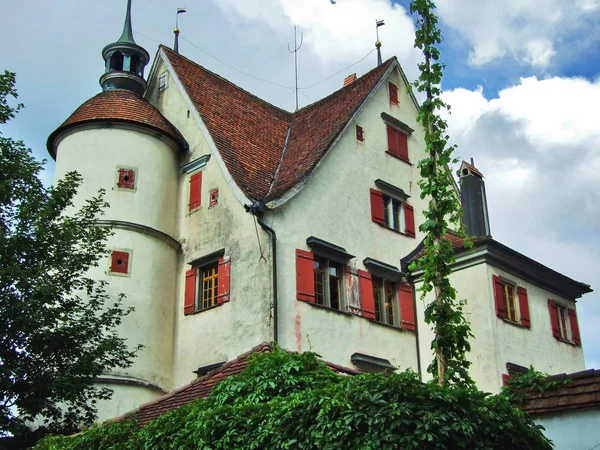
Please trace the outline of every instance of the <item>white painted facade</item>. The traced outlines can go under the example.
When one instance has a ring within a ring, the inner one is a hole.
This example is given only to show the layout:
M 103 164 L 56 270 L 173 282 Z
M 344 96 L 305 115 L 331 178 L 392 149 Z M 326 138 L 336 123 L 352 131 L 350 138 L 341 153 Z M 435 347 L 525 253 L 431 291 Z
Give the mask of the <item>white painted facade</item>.
M 477 257 L 479 251 L 476 247 L 473 251 L 474 262 L 452 272 L 451 279 L 452 286 L 457 290 L 457 299 L 465 299 L 467 303 L 464 312 L 474 335 L 470 340 L 471 350 L 467 357 L 472 363 L 470 373 L 480 390 L 497 394 L 503 385 L 502 374 L 508 374 L 506 364 L 510 362 L 528 368 L 532 366 L 539 371 L 547 373 L 565 373 L 583 370 L 585 366 L 582 347 L 559 340 L 553 337 L 547 300 L 551 299 L 559 301 L 567 307 L 576 308 L 574 302 L 538 286 L 513 273 L 498 268 Z M 530 329 L 496 316 L 492 276 L 496 275 L 519 286 L 527 289 L 531 325 Z M 421 362 L 424 371 L 433 359 L 433 352 L 430 347 L 434 332 L 424 323 L 424 309 L 433 298 L 429 294 L 424 301 L 419 298 L 417 305 Z M 425 379 L 431 378 L 429 374 L 424 374 Z M 423 283 L 417 282 L 415 286 L 420 287 Z
M 534 418 L 535 423 L 545 428 L 544 435 L 553 441 L 555 450 L 591 450 L 600 448 L 600 433 L 597 426 L 600 422 L 600 409 L 596 408 L 592 408 L 570 411 L 570 410 L 549 414 L 540 415 Z
M 79 126 L 59 142 L 55 177 L 58 181 L 67 171 L 78 170 L 85 178 L 74 206 L 105 188 L 110 206 L 103 219 L 120 222 L 108 243 L 110 249 L 131 251 L 129 276 L 111 276 L 106 260 L 91 275 L 109 281 L 111 294 L 124 293 L 136 311 L 127 317 L 120 331 L 130 345 L 145 345 L 130 369 L 105 375 L 116 392 L 112 400 L 100 404 L 100 419 L 117 416 L 193 380 L 197 368 L 233 359 L 259 343 L 275 339 L 272 240 L 244 207 L 253 203 L 234 182 L 200 116 L 174 73 L 159 51 L 149 78 L 146 98 L 179 130 L 190 148 L 178 152 L 170 144 L 135 127 Z M 427 201 L 420 199 L 418 163 L 425 146 L 414 100 L 407 91 L 400 70 L 396 66 L 383 78 L 307 180 L 280 199 L 268 205 L 262 220 L 277 232 L 278 340 L 281 347 L 293 351 L 314 351 L 330 362 L 352 367 L 351 354 L 359 353 L 385 359 L 400 369 L 425 370 L 430 360 L 431 335 L 423 323 L 422 306 L 417 305 L 418 332 L 379 323 L 349 312 L 352 289 L 346 288 L 342 294 L 344 309 L 338 311 L 297 300 L 296 249 L 309 250 L 306 240 L 312 236 L 345 248 L 353 257 L 348 263 L 352 271 L 366 269 L 363 260 L 368 257 L 400 269 L 400 259 L 414 250 L 424 236 L 418 230 Z M 544 291 L 524 282 L 530 292 L 531 330 L 520 329 L 495 318 L 491 284 L 493 266 L 478 264 L 452 274 L 460 296 L 470 299 L 467 310 L 476 338 L 472 343 L 473 376 L 484 390 L 497 392 L 506 362 L 534 366 L 541 371 L 571 371 L 583 368 L 582 350 L 554 340 L 549 329 Z M 231 259 L 230 301 L 207 310 L 184 315 L 186 273 L 194 261 L 219 251 Z M 405 191 L 415 212 L 416 235 L 415 239 L 372 222 L 369 190 L 378 178 Z M 414 129 L 408 139 L 409 164 L 386 153 L 388 143 L 383 111 Z M 115 189 L 117 167 L 136 168 L 136 188 L 133 192 Z M 202 171 L 201 207 L 188 212 L 190 176 Z M 387 80 L 398 84 L 399 106 L 389 103 Z M 218 203 L 210 207 L 208 194 L 218 188 Z M 357 123 L 364 131 L 364 143 L 354 137 Z M 159 77 L 166 75 L 166 90 L 159 89 Z

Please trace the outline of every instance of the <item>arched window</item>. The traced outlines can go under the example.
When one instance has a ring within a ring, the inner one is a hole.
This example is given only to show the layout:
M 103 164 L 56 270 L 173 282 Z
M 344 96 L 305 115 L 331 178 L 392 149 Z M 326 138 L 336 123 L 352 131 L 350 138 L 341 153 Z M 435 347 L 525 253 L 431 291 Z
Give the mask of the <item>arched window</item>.
M 142 68 L 140 57 L 140 56 L 136 54 L 132 56 L 130 66 L 130 70 L 131 72 L 141 76 L 141 72 Z
M 117 51 L 113 53 L 113 54 L 110 58 L 110 67 L 111 71 L 119 71 L 123 70 L 123 55 L 121 52 Z

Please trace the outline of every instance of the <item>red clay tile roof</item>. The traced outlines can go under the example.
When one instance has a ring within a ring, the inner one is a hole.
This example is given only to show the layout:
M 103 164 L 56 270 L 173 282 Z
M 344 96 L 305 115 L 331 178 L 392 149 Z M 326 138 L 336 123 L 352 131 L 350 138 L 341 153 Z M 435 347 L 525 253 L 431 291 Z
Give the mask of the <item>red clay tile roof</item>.
M 119 421 L 131 415 L 135 416 L 141 425 L 144 425 L 161 415 L 171 410 L 189 403 L 197 399 L 208 397 L 213 387 L 224 379 L 230 376 L 236 375 L 243 371 L 247 364 L 247 358 L 252 354 L 257 353 L 270 352 L 272 349 L 268 343 L 263 342 L 235 359 L 227 362 L 203 376 L 165 396 L 140 406 L 140 407 L 124 415 L 112 419 L 112 421 Z M 334 371 L 341 374 L 352 375 L 360 373 L 356 370 L 327 362 L 325 363 Z
M 444 235 L 444 238 L 448 240 L 456 251 L 458 251 L 464 248 L 464 239 L 453 232 L 450 231 Z M 491 236 L 470 236 L 471 241 L 475 247 L 477 244 L 491 239 Z M 408 259 L 407 258 L 406 264 L 415 261 L 424 255 L 424 250 L 422 244 L 422 242 L 417 248 L 421 247 L 416 255 L 412 256 Z
M 136 124 L 150 128 L 163 134 L 181 146 L 185 144 L 184 139 L 176 128 L 153 106 L 144 98 L 130 91 L 118 89 L 102 92 L 83 103 L 66 121 L 51 134 L 47 142 L 47 147 L 50 154 L 54 159 L 56 149 L 55 139 L 61 133 L 70 128 L 80 125 L 97 122 L 118 122 Z
M 461 162 L 474 174 L 479 176 L 483 178 L 483 174 L 473 165 L 466 161 Z
M 375 87 L 383 75 L 396 59 L 392 58 L 355 81 L 323 99 L 292 114 L 269 104 L 166 47 L 161 47 L 211 135 L 228 169 L 237 185 L 251 198 L 266 201 L 278 198 L 307 177 L 322 158 L 356 111 Z
M 600 407 L 600 370 L 589 369 L 585 371 L 569 374 L 563 374 L 551 376 L 547 379 L 560 381 L 566 379 L 570 380 L 567 384 L 561 385 L 557 388 L 548 390 L 542 393 L 538 392 L 529 393 L 526 401 L 518 405 L 520 409 L 525 411 L 532 415 L 538 415 L 548 413 L 555 413 L 566 410 L 580 409 L 593 407 L 596 408 Z

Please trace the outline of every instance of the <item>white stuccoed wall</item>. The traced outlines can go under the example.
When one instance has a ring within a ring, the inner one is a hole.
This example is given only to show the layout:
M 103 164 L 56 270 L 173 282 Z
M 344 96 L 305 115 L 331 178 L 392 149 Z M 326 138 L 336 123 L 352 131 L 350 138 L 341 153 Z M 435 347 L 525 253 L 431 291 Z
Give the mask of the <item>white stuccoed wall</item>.
M 84 177 L 74 202 L 76 208 L 102 188 L 106 190 L 106 199 L 110 205 L 102 219 L 124 221 L 146 226 L 170 235 L 175 232 L 176 192 L 176 151 L 164 142 L 134 129 L 102 128 L 83 128 L 69 135 L 58 146 L 55 179 L 60 179 L 67 171 L 76 170 Z M 131 347 L 141 344 L 145 346 L 129 369 L 115 368 L 110 374 L 154 384 L 158 389 L 116 385 L 113 400 L 99 404 L 99 417 L 103 419 L 116 416 L 138 405 L 140 401 L 148 401 L 159 396 L 172 387 L 173 311 L 177 257 L 177 250 L 155 236 L 144 232 L 116 228 L 106 244 L 110 250 L 131 250 L 129 276 L 109 276 L 110 263 L 108 258 L 101 259 L 99 266 L 89 271 L 92 278 L 109 281 L 107 291 L 113 298 L 122 293 L 126 294 L 125 305 L 134 307 L 135 311 L 125 318 L 118 331 Z M 116 189 L 117 166 L 137 168 L 135 192 Z
M 600 410 L 597 408 L 561 412 L 556 414 L 548 414 L 534 417 L 535 424 L 541 425 L 545 428 L 544 435 L 553 441 L 556 450 L 594 450 L 600 448 L 600 432 L 598 428 L 600 421 Z
M 376 188 L 374 181 L 379 178 L 399 187 L 412 197 L 408 200 L 414 207 L 416 227 L 423 221 L 424 201 L 420 200 L 417 184 L 418 172 L 415 167 L 385 153 L 388 148 L 386 126 L 380 115 L 387 112 L 415 129 L 408 141 L 410 161 L 414 164 L 423 156 L 424 138 L 420 125 L 416 121 L 416 110 L 396 71 L 390 77 L 399 85 L 400 106 L 389 105 L 387 83 L 383 84 L 313 174 L 305 188 L 279 208 L 268 212 L 266 221 L 277 231 L 278 241 L 279 308 L 280 343 L 287 349 L 302 351 L 313 350 L 329 361 L 352 367 L 350 358 L 354 351 L 388 359 L 402 369 L 411 368 L 417 371 L 417 361 L 415 333 L 375 323 L 361 317 L 343 314 L 311 305 L 296 299 L 296 272 L 295 249 L 309 250 L 305 240 L 311 235 L 343 247 L 356 257 L 350 262 L 355 268 L 364 269 L 362 262 L 368 256 L 399 268 L 399 259 L 414 249 L 423 237 L 418 230 L 416 240 L 380 226 L 371 220 L 370 197 L 369 188 Z M 364 128 L 365 142 L 361 143 L 355 140 L 355 122 Z
M 202 366 L 233 359 L 261 342 L 272 340 L 271 303 L 272 270 L 270 262 L 270 242 L 267 234 L 258 225 L 258 231 L 266 260 L 259 261 L 260 253 L 253 216 L 247 213 L 227 182 L 218 164 L 216 156 L 212 155 L 207 165 L 203 168 L 202 187 L 202 207 L 191 214 L 188 214 L 189 176 L 177 170 L 178 182 L 177 200 L 178 208 L 174 215 L 178 224 L 176 236 L 183 246 L 179 257 L 176 277 L 177 291 L 175 299 L 175 335 L 173 365 L 174 385 L 178 387 L 189 382 L 195 378 L 193 371 Z M 231 256 L 231 301 L 213 309 L 187 316 L 183 315 L 185 271 L 190 269 L 189 262 L 223 248 L 226 256 Z M 169 75 L 167 89 L 159 93 L 157 78 L 167 70 L 162 61 L 158 61 L 149 84 L 148 98 L 184 136 L 189 145 L 189 151 L 179 163 L 181 166 L 211 152 L 210 146 L 200 130 L 193 109 L 185 101 L 173 78 Z M 217 207 L 209 208 L 209 190 L 219 188 L 219 198 Z
M 585 368 L 582 348 L 556 340 L 552 334 L 547 302 L 548 298 L 560 300 L 570 307 L 574 307 L 574 302 L 570 302 L 528 282 L 488 264 L 482 263 L 452 273 L 451 282 L 457 293 L 457 298 L 467 300 L 465 315 L 470 322 L 475 337 L 470 339 L 471 350 L 468 357 L 472 364 L 470 372 L 479 389 L 497 394 L 502 386 L 501 374 L 507 374 L 506 363 L 509 362 L 528 367 L 532 364 L 536 370 L 552 374 L 577 372 Z M 496 316 L 492 280 L 494 273 L 527 288 L 531 323 L 530 329 L 506 322 Z M 430 346 L 433 336 L 431 329 L 423 323 L 425 303 L 418 299 L 417 306 L 420 328 L 420 351 L 422 364 L 424 371 L 434 357 Z M 428 295 L 426 301 L 431 301 L 434 296 Z M 429 374 L 425 374 L 424 379 L 430 379 Z

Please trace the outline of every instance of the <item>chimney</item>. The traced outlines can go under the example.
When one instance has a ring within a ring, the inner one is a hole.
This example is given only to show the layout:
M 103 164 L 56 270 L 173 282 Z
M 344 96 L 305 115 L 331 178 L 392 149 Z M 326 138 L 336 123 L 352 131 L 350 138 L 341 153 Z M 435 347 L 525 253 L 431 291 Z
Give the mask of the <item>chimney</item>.
M 460 183 L 461 195 L 461 200 L 463 212 L 463 222 L 465 225 L 467 234 L 474 236 L 486 236 L 490 235 L 490 231 L 487 201 L 484 182 L 482 173 L 475 167 L 472 157 L 470 163 L 463 161 L 458 173 Z
M 350 84 L 356 80 L 356 73 L 355 73 L 348 76 L 344 79 L 343 87 L 345 87 Z

